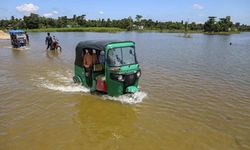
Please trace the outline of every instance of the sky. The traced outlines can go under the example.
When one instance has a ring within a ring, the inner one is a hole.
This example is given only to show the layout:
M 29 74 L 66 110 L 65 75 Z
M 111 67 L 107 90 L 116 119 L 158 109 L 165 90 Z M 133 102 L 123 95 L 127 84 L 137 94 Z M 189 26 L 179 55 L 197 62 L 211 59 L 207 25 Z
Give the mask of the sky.
M 70 19 L 74 14 L 79 15 L 85 14 L 87 19 L 108 19 L 106 18 L 115 19 L 120 19 L 125 18 L 130 16 L 134 19 L 136 15 L 142 15 L 144 19 L 149 19 L 161 21 L 181 21 L 181 20 L 190 22 L 203 23 L 206 21 L 208 16 L 216 16 L 219 18 L 230 16 L 233 22 L 239 22 L 242 24 L 246 24 L 250 25 L 250 0 L 68 0 L 70 1 L 64 0 L 2 0 L 0 7 L 0 19 L 10 19 L 11 15 L 21 19 L 24 15 L 28 15 L 31 13 L 36 13 L 42 16 L 56 18 L 59 16 L 68 16 Z

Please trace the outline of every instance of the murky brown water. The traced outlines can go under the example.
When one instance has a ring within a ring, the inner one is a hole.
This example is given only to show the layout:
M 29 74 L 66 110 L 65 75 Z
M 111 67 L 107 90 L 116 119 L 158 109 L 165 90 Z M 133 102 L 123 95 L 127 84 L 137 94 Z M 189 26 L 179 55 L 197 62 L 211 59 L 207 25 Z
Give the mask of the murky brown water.
M 0 149 L 6 150 L 19 149 L 35 149 L 39 150 L 50 149 L 80 149 L 155 149 L 198 150 L 245 150 L 250 149 L 250 33 L 243 33 L 238 35 L 222 36 L 212 36 L 196 34 L 191 38 L 180 38 L 179 34 L 157 33 L 74 33 L 54 33 L 60 41 L 63 51 L 60 55 L 45 51 L 44 39 L 47 33 L 30 33 L 31 45 L 29 49 L 20 51 L 11 49 L 8 41 L 0 41 Z M 92 39 L 108 39 L 134 40 L 137 44 L 137 55 L 142 68 L 142 77 L 140 83 L 142 90 L 134 99 L 125 96 L 117 98 L 93 96 L 88 93 L 88 89 L 76 86 L 72 83 L 74 56 L 74 49 L 78 41 Z M 230 47 L 229 42 L 234 43 Z

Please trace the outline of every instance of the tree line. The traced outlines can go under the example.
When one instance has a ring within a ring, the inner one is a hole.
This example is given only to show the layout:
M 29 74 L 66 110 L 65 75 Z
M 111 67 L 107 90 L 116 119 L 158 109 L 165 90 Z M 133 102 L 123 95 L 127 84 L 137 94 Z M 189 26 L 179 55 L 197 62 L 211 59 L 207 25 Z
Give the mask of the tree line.
M 240 23 L 238 22 L 234 24 L 233 23 L 230 16 L 226 16 L 225 18 L 219 18 L 219 19 L 217 22 L 216 19 L 218 17 L 213 16 L 209 16 L 207 21 L 204 24 L 204 31 L 207 32 L 223 32 L 240 31 L 249 31 L 250 27 L 246 25 L 240 25 Z
M 157 30 L 164 31 L 162 30 L 177 31 L 186 31 L 184 32 L 193 31 L 216 32 L 220 32 L 243 31 L 250 31 L 250 26 L 238 23 L 232 23 L 230 15 L 224 18 L 220 18 L 219 21 L 216 21 L 216 17 L 210 16 L 204 24 L 200 23 L 192 22 L 191 23 L 182 21 L 176 22 L 169 21 L 165 22 L 158 21 L 154 21 L 151 19 L 145 19 L 140 15 L 136 15 L 136 18 L 129 17 L 117 20 L 111 20 L 110 18 L 106 19 L 88 20 L 86 19 L 86 15 L 73 15 L 70 19 L 66 16 L 62 16 L 57 18 L 48 18 L 41 16 L 37 14 L 32 13 L 28 16 L 24 16 L 23 18 L 16 18 L 12 15 L 10 19 L 4 20 L 0 20 L 0 28 L 5 29 L 28 29 L 51 28 L 63 28 L 86 27 L 114 27 L 123 29 L 128 31 L 135 30 Z

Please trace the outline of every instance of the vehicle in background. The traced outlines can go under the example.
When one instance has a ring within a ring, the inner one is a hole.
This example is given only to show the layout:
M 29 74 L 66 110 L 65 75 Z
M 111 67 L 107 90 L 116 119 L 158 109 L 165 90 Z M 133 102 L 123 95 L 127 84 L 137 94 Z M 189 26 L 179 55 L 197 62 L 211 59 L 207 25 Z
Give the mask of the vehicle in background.
M 58 40 L 53 40 L 51 47 L 51 50 L 59 50 L 61 53 L 62 49 L 60 45 Z
M 26 36 L 25 31 L 21 30 L 10 30 L 9 32 L 11 40 L 11 44 L 13 48 L 18 48 L 25 47 L 27 44 L 27 40 Z

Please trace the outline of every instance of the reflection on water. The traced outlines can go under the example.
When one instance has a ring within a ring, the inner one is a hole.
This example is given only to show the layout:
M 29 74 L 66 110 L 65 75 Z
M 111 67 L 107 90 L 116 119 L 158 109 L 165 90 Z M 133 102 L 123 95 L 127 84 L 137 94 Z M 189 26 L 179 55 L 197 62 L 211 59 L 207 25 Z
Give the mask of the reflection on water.
M 59 56 L 61 52 L 57 50 L 46 50 L 47 57 L 50 58 L 58 57 Z
M 96 98 L 91 97 L 91 101 L 88 100 L 82 101 L 76 106 L 79 112 L 76 119 L 80 119 L 79 126 L 81 131 L 83 144 L 86 147 L 90 147 L 93 149 L 110 149 L 119 148 L 121 143 L 126 139 L 134 135 L 139 127 L 135 126 L 137 121 L 137 117 L 134 108 L 128 105 L 127 106 L 123 106 L 117 103 L 113 103 L 105 101 L 101 101 Z
M 180 34 L 156 33 L 137 33 L 133 32 L 115 33 L 88 33 L 71 32 L 67 33 L 53 33 L 60 39 L 63 52 L 45 51 L 44 39 L 47 33 L 30 33 L 30 49 L 24 50 L 15 50 L 11 48 L 8 41 L 0 41 L 0 144 L 2 149 L 141 149 L 176 149 L 180 150 L 221 149 L 250 149 L 250 60 L 250 33 L 245 33 L 227 36 L 213 36 L 198 34 L 192 34 L 192 38 L 182 38 Z M 75 46 L 80 40 L 101 39 L 108 39 L 132 40 L 136 42 L 137 55 L 142 69 L 142 76 L 140 82 L 141 91 L 132 97 L 128 95 L 116 98 L 105 96 L 91 95 L 88 89 L 74 84 L 72 80 L 74 66 Z

